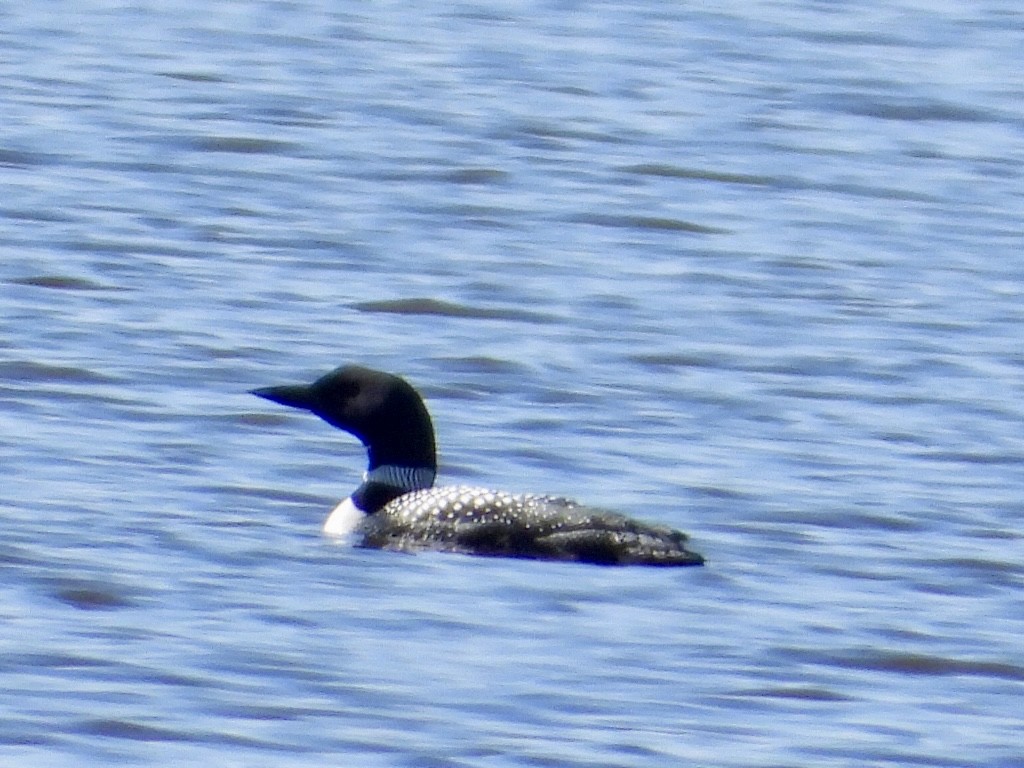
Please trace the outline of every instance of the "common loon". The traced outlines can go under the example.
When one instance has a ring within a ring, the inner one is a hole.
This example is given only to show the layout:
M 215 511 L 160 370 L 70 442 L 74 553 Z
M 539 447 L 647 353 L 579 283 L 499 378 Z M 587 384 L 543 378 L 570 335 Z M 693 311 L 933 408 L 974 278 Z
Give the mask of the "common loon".
M 401 377 L 350 364 L 336 369 L 308 385 L 275 386 L 251 390 L 255 395 L 283 405 L 304 409 L 358 438 L 368 450 L 368 469 L 360 486 L 331 512 L 323 527 L 331 535 L 358 534 L 360 546 L 403 551 L 430 550 L 494 556 L 573 561 L 598 564 L 682 566 L 703 564 L 702 556 L 686 549 L 687 535 L 665 526 L 643 523 L 610 511 L 586 507 L 563 497 L 526 494 L 513 494 L 466 486 L 432 487 L 436 473 L 435 435 L 427 408 L 417 391 Z

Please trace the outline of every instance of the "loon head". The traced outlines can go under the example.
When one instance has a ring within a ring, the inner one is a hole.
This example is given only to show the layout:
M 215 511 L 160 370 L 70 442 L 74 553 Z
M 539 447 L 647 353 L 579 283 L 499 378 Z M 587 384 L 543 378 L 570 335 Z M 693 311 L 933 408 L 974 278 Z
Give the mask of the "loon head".
M 436 472 L 436 454 L 434 432 L 429 414 L 422 399 L 413 387 L 400 377 L 354 365 L 348 365 L 337 368 L 308 385 L 283 385 L 252 390 L 252 394 L 277 403 L 310 411 L 332 425 L 357 437 L 367 447 L 370 473 L 379 467 L 425 468 Z

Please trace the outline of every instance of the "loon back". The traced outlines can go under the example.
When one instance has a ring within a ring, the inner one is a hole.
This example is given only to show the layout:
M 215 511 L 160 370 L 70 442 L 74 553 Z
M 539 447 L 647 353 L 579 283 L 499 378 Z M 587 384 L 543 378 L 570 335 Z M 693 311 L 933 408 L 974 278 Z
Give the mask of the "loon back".
M 460 486 L 432 488 L 436 472 L 436 450 L 432 424 L 426 407 L 416 390 L 397 376 L 357 366 L 343 366 L 307 385 L 288 385 L 252 390 L 253 394 L 281 404 L 308 410 L 360 439 L 368 451 L 368 468 L 362 484 L 334 510 L 325 524 L 326 533 L 356 533 L 360 546 L 405 551 L 427 550 L 460 552 L 469 554 L 574 561 L 601 564 L 702 565 L 703 557 L 686 549 L 686 535 L 669 527 L 644 523 L 613 512 L 586 507 L 566 498 L 528 494 L 519 495 Z
M 704 558 L 685 548 L 686 535 L 667 527 L 643 523 L 613 512 L 585 507 L 563 497 L 504 493 L 476 487 L 449 486 L 412 491 L 398 497 L 364 520 L 359 528 L 363 546 L 404 551 L 431 550 L 482 555 L 572 561 L 609 565 L 700 565 Z

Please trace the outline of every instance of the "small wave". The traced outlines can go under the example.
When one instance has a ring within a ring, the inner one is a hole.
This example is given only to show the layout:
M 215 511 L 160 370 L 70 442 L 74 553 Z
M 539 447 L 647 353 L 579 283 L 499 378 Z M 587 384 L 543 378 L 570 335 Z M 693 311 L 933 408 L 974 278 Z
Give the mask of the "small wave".
M 673 218 L 635 215 L 617 215 L 585 213 L 568 218 L 572 222 L 614 228 L 683 232 L 698 234 L 725 234 L 728 230 Z
M 619 169 L 620 171 L 637 175 L 670 178 L 687 179 L 753 186 L 774 186 L 778 184 L 778 180 L 768 176 L 749 174 L 714 171 L 706 169 L 681 167 L 668 164 L 650 163 L 626 166 Z
M 477 307 L 427 298 L 400 299 L 362 302 L 352 305 L 355 309 L 365 312 L 375 312 L 406 315 L 420 315 L 475 319 L 492 319 L 539 323 L 548 323 L 555 322 L 556 318 L 545 314 L 524 310 L 508 308 L 493 308 Z
M 60 290 L 77 291 L 93 291 L 124 290 L 124 289 L 103 285 L 87 279 L 61 275 L 45 274 L 11 279 L 6 282 L 12 284 Z
M 830 660 L 832 664 L 845 668 L 867 670 L 926 676 L 970 676 L 991 677 L 1016 681 L 1024 681 L 1024 666 L 999 661 L 968 660 L 914 653 L 882 651 L 842 656 Z

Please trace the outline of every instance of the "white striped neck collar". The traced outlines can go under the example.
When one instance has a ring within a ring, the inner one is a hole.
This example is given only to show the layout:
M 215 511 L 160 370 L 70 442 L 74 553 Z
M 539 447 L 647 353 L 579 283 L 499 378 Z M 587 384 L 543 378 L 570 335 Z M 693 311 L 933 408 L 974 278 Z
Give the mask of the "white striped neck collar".
M 364 483 L 376 483 L 400 489 L 404 492 L 430 488 L 433 484 L 437 470 L 430 467 L 410 467 L 391 465 L 382 465 L 364 473 L 363 479 Z

